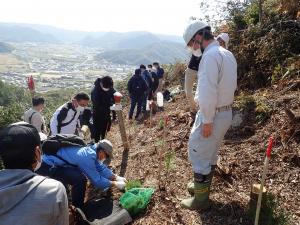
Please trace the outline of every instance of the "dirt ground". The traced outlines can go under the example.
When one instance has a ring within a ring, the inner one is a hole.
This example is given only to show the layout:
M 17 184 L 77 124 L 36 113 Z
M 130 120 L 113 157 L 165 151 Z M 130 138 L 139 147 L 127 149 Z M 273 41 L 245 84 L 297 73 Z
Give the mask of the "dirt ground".
M 108 138 L 112 140 L 115 148 L 113 166 L 118 174 L 125 175 L 128 180 L 139 179 L 145 187 L 152 187 L 157 189 L 147 210 L 134 220 L 133 224 L 179 224 L 228 225 L 251 224 L 246 215 L 252 183 L 257 183 L 261 177 L 265 152 L 269 137 L 273 135 L 276 139 L 271 158 L 266 183 L 268 191 L 276 196 L 281 206 L 290 216 L 292 225 L 300 225 L 300 163 L 299 126 L 289 121 L 284 109 L 287 108 L 299 115 L 300 111 L 299 87 L 293 90 L 276 86 L 271 89 L 257 91 L 253 96 L 257 102 L 262 101 L 269 107 L 269 116 L 258 124 L 254 109 L 243 108 L 246 104 L 244 98 L 239 98 L 243 104 L 235 103 L 235 111 L 242 111 L 245 119 L 239 128 L 229 130 L 219 153 L 219 164 L 212 185 L 211 199 L 212 205 L 211 209 L 205 212 L 185 210 L 180 207 L 180 201 L 189 195 L 186 188 L 187 183 L 192 179 L 192 170 L 187 158 L 187 143 L 193 120 L 186 110 L 187 104 L 183 94 L 177 95 L 174 102 L 165 104 L 164 111 L 157 112 L 153 117 L 152 128 L 149 124 L 149 118 L 142 122 L 130 124 L 126 121 L 126 130 L 130 140 L 130 152 L 124 152 L 117 124 L 113 126 Z M 159 121 L 167 116 L 171 119 L 166 127 L 165 148 L 162 148 L 163 130 L 159 126 Z M 164 161 L 159 159 L 165 156 L 169 152 L 175 152 L 171 169 L 167 170 Z M 160 161 L 162 165 L 161 181 L 159 181 L 159 173 Z M 127 117 L 127 109 L 125 108 L 123 117 Z M 114 197 L 118 198 L 119 194 Z

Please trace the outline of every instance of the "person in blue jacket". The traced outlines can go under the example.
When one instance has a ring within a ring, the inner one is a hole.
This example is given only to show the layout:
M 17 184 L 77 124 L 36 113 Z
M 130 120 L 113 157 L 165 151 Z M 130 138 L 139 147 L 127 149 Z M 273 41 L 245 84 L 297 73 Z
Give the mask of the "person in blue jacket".
M 135 117 L 135 119 L 138 119 L 141 112 L 142 106 L 143 101 L 145 93 L 148 89 L 148 87 L 144 79 L 142 78 L 141 73 L 141 69 L 136 69 L 134 74 L 129 80 L 127 86 L 128 91 L 130 96 L 131 102 L 131 104 L 129 112 L 129 120 L 133 120 L 132 119 L 136 105 L 137 105 L 137 109 Z
M 163 86 L 164 73 L 165 73 L 163 68 L 161 68 L 158 62 L 154 62 L 153 65 L 154 69 L 155 67 L 157 77 L 159 80 L 158 88 L 157 88 L 156 92 L 162 92 Z
M 95 187 L 102 190 L 106 190 L 113 186 L 117 187 L 119 190 L 123 190 L 127 182 L 125 178 L 115 175 L 107 166 L 113 157 L 112 153 L 113 149 L 111 142 L 105 139 L 96 144 L 83 147 L 64 147 L 59 149 L 56 155 L 43 155 L 41 168 L 36 173 L 61 181 L 65 185 L 72 185 L 71 193 L 72 197 L 72 202 L 74 206 L 82 209 L 84 205 L 84 201 L 87 179 L 88 178 Z
M 153 96 L 157 89 L 159 84 L 159 77 L 158 79 L 157 75 L 155 71 L 157 70 L 153 68 L 152 64 L 150 64 L 146 67 L 148 67 L 148 71 L 150 75 L 151 73 L 152 81 L 151 94 L 152 95 L 148 97 L 150 98 L 148 99 L 153 100 L 153 97 L 155 96 Z
M 146 66 L 142 64 L 140 65 L 141 75 L 143 79 L 144 79 L 146 83 L 148 88 L 144 94 L 142 105 L 142 112 L 146 112 L 147 101 L 152 95 L 151 90 L 152 92 L 152 85 L 153 85 L 151 73 L 148 72 L 148 70 L 146 70 Z

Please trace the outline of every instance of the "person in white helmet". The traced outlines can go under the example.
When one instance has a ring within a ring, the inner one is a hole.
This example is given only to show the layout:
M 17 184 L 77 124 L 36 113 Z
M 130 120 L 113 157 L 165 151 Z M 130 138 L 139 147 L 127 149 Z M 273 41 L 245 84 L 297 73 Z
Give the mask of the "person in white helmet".
M 199 105 L 199 109 L 189 138 L 188 147 L 189 159 L 192 165 L 194 176 L 194 180 L 188 184 L 188 189 L 192 197 L 185 199 L 181 202 L 182 207 L 190 209 L 207 209 L 209 206 L 209 198 L 210 188 L 214 170 L 217 160 L 218 150 L 225 135 L 231 124 L 232 118 L 232 105 L 237 84 L 237 64 L 235 58 L 231 52 L 220 46 L 218 42 L 214 39 L 210 26 L 206 23 L 201 21 L 195 21 L 186 28 L 183 36 L 188 47 L 192 49 L 192 52 L 198 55 L 202 53 L 202 58 L 199 66 L 196 99 Z
M 228 49 L 229 37 L 230 36 L 226 33 L 220 33 L 217 37 L 216 39 L 223 48 Z

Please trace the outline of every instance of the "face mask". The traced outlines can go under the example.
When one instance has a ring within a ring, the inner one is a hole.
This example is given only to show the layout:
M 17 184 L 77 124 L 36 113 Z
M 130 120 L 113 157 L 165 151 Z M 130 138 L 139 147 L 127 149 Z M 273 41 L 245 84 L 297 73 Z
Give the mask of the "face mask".
M 202 55 L 201 46 L 200 44 L 200 48 L 199 48 L 195 50 L 193 45 L 192 51 L 192 54 L 197 57 L 200 57 Z
M 83 112 L 84 111 L 85 107 L 80 106 L 79 104 L 78 107 L 75 109 L 79 112 Z
M 200 48 L 196 50 L 193 49 L 192 52 L 192 54 L 197 57 L 200 57 L 202 54 L 202 52 Z
M 101 164 L 103 164 L 106 159 L 101 159 L 103 160 L 99 160 L 97 161 Z
M 37 171 L 41 166 L 41 161 L 38 161 L 36 167 L 35 166 L 34 171 Z
M 110 90 L 109 88 L 104 88 L 102 83 L 100 83 L 100 85 L 102 89 L 102 90 L 106 92 Z
M 103 158 L 105 159 L 99 160 L 98 161 L 100 164 L 109 165 L 111 161 L 109 158 Z

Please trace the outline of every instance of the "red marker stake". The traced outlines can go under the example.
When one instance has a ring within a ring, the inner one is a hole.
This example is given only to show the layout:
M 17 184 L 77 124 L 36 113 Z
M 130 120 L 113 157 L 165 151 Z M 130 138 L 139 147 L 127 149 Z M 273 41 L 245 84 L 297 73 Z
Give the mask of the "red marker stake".
M 264 162 L 264 166 L 263 173 L 261 181 L 260 190 L 257 204 L 256 213 L 255 221 L 255 225 L 258 225 L 259 218 L 261 206 L 262 197 L 263 189 L 267 172 L 269 160 L 271 155 L 271 151 L 273 146 L 273 137 L 270 137 L 268 147 L 266 151 L 266 157 Z
M 34 96 L 35 90 L 35 86 L 33 77 L 31 74 L 31 76 L 27 78 L 27 82 L 28 88 L 31 94 L 32 99 Z

